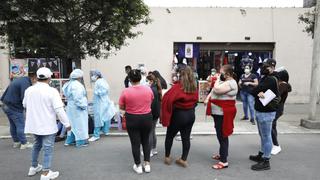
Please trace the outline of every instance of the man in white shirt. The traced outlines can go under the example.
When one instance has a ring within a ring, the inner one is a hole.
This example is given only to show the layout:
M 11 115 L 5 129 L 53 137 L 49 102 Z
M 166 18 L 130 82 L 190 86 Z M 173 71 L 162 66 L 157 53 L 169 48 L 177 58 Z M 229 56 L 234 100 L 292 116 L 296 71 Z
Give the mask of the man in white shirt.
M 34 134 L 35 140 L 32 152 L 32 165 L 29 170 L 28 176 L 32 176 L 41 171 L 42 169 L 42 174 L 40 180 L 45 180 L 54 179 L 59 176 L 59 172 L 54 172 L 50 170 L 51 166 L 52 157 L 54 148 L 55 136 L 58 130 L 57 128 L 56 119 L 57 116 L 64 126 L 69 130 L 71 130 L 69 120 L 64 109 L 64 105 L 62 101 L 59 93 L 56 89 L 49 86 L 49 84 L 52 74 L 51 70 L 47 68 L 43 67 L 37 71 L 37 77 L 38 81 L 35 85 L 30 87 L 25 91 L 25 95 L 23 101 L 23 105 L 26 109 L 26 114 L 25 133 Z M 43 165 L 38 164 L 38 156 L 43 146 Z

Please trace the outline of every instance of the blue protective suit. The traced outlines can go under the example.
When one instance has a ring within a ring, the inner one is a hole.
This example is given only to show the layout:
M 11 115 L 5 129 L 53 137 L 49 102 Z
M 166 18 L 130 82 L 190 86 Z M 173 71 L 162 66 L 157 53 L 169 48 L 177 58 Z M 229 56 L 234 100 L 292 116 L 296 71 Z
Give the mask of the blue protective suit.
M 116 109 L 113 102 L 110 100 L 109 95 L 109 86 L 107 82 L 102 77 L 95 82 L 94 93 L 93 100 L 93 104 L 94 118 L 95 127 L 103 127 L 106 122 L 110 124 L 110 121 L 116 113 Z
M 65 84 L 62 89 L 64 94 L 67 99 L 67 106 L 66 110 L 71 126 L 71 130 L 75 137 L 76 142 L 77 141 L 81 140 L 85 140 L 89 138 L 88 131 L 88 103 L 86 95 L 86 91 L 83 85 L 78 81 L 74 79 L 70 79 L 70 81 Z

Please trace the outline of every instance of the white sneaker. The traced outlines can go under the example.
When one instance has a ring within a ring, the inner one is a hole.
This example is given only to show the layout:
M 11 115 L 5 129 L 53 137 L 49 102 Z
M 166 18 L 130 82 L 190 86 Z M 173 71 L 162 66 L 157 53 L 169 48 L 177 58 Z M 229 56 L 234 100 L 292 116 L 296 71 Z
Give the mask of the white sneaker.
M 182 140 L 181 136 L 176 136 L 175 139 L 177 141 L 182 141 Z
M 42 165 L 38 164 L 38 166 L 36 167 L 30 167 L 28 174 L 28 176 L 34 176 L 35 175 L 42 170 Z
M 33 148 L 33 144 L 28 142 L 25 144 L 21 144 L 20 148 L 21 150 L 28 149 L 29 149 Z
M 150 152 L 150 157 L 153 157 L 154 155 L 151 150 Z
M 40 180 L 48 180 L 55 179 L 59 176 L 59 172 L 58 171 L 54 172 L 50 170 L 48 174 L 45 176 L 46 175 L 41 175 L 41 176 Z
M 137 166 L 135 163 L 133 166 L 133 170 L 138 174 L 142 174 L 143 172 L 142 166 L 140 165 Z
M 281 147 L 279 146 L 273 146 L 271 153 L 272 155 L 276 155 L 280 153 L 281 151 Z
M 143 165 L 144 170 L 146 173 L 150 173 L 151 171 L 151 167 L 149 162 L 145 162 Z
M 87 141 L 92 142 L 96 141 L 100 139 L 101 138 L 93 136 Z
M 14 142 L 13 144 L 13 148 L 19 148 L 21 145 L 21 143 L 19 142 Z
M 158 153 L 159 152 L 155 149 L 154 149 L 151 151 L 153 155 L 157 155 Z

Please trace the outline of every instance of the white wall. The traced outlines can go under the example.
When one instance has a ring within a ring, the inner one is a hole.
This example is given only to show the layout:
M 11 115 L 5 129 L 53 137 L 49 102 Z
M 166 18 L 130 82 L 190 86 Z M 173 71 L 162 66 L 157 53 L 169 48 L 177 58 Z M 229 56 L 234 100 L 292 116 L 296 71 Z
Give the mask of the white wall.
M 144 34 L 133 40 L 129 40 L 129 46 L 122 48 L 117 54 L 106 59 L 98 60 L 89 57 L 82 62 L 82 66 L 88 76 L 90 69 L 98 69 L 102 71 L 109 83 L 112 89 L 111 96 L 113 100 L 117 101 L 123 87 L 123 81 L 125 77 L 124 69 L 125 65 L 130 65 L 135 66 L 139 63 L 145 63 L 148 70 L 159 70 L 168 81 L 170 78 L 170 74 L 174 42 L 275 42 L 275 57 L 278 62 L 278 66 L 285 66 L 290 72 L 290 80 L 293 87 L 293 91 L 288 98 L 288 102 L 293 102 L 297 103 L 308 102 L 308 98 L 310 83 L 310 75 L 312 52 L 312 39 L 303 31 L 304 25 L 298 23 L 298 15 L 306 11 L 308 9 L 298 8 L 282 8 L 278 9 L 266 8 L 245 8 L 246 14 L 242 16 L 240 8 L 170 8 L 171 13 L 167 13 L 166 8 L 151 8 L 151 17 L 154 21 L 150 24 L 139 28 Z M 244 40 L 244 36 L 250 36 L 252 40 L 248 41 Z M 202 36 L 202 41 L 196 40 L 196 36 Z M 86 82 L 89 83 L 89 77 L 86 77 Z
M 0 49 L 0 95 L 1 97 L 2 93 L 6 88 L 9 83 L 9 52 L 7 44 L 4 37 L 0 37 L 0 46 L 4 46 L 6 48 L 4 49 Z

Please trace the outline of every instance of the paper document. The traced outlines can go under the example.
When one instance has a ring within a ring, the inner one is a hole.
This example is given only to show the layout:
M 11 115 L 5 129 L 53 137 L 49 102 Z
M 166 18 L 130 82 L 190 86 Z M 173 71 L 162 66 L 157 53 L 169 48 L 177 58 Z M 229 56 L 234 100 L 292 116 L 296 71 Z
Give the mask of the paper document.
M 264 106 L 265 106 L 277 96 L 269 89 L 264 93 L 264 98 L 262 99 L 263 98 L 259 98 L 259 99 L 263 105 Z

